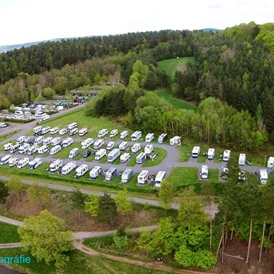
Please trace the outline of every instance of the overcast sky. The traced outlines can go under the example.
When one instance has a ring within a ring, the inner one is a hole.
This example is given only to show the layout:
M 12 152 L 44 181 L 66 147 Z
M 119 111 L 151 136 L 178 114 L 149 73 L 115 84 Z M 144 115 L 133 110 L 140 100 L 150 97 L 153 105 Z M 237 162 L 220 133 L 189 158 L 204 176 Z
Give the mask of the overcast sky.
M 68 0 L 0 0 L 0 45 L 7 45 L 46 40 L 57 38 L 64 38 L 97 35 L 103 35 L 152 30 L 171 29 L 189 29 L 214 28 L 221 29 L 242 23 L 246 23 L 253 21 L 259 24 L 274 21 L 274 0 L 233 0 L 221 1 L 215 0 L 165 0 L 78 0 L 74 1 Z

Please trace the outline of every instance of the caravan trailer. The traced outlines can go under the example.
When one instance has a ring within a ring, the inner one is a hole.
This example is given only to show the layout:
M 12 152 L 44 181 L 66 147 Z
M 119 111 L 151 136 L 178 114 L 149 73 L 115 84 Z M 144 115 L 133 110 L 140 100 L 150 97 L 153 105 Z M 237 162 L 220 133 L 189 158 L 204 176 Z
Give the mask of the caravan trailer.
M 68 159 L 69 158 L 73 158 L 80 154 L 81 151 L 80 148 L 73 148 L 69 153 Z
M 106 129 L 101 129 L 98 133 L 97 137 L 100 138 L 101 138 L 108 134 L 108 130 Z
M 78 128 L 74 128 L 72 129 L 68 132 L 69 136 L 72 136 L 78 133 Z
M 24 143 L 24 144 L 20 146 L 18 153 L 21 154 L 26 153 L 28 150 L 30 146 L 29 144 Z
M 223 160 L 224 162 L 228 162 L 230 158 L 231 152 L 230 150 L 225 150 L 223 154 Z
M 135 142 L 139 140 L 142 136 L 142 132 L 140 131 L 135 131 L 131 136 L 131 141 Z
M 213 148 L 209 148 L 208 151 L 207 155 L 208 159 L 209 160 L 213 160 L 213 159 L 215 155 L 215 149 Z
M 44 139 L 44 137 L 42 136 L 40 136 L 36 138 L 34 142 L 34 143 L 38 145 L 39 144 L 43 143 Z
M 13 167 L 13 166 L 17 165 L 17 164 L 19 160 L 17 157 L 14 157 L 10 158 L 8 165 L 9 163 L 9 167 Z
M 34 144 L 33 146 L 29 147 L 27 154 L 30 155 L 34 154 L 34 153 L 38 152 L 39 146 L 38 146 Z
M 106 154 L 106 149 L 99 149 L 95 154 L 95 160 L 97 160 L 97 161 L 104 157 Z
M 142 147 L 140 143 L 136 143 L 132 145 L 134 146 L 131 147 L 131 151 L 134 153 L 135 153 L 141 150 Z
M 44 135 L 45 134 L 49 133 L 50 132 L 50 128 L 51 127 L 47 126 L 43 128 L 42 129 L 40 134 Z
M 145 138 L 146 142 L 151 142 L 154 138 L 154 133 L 148 133 Z
M 120 157 L 120 163 L 124 163 L 130 159 L 131 158 L 131 154 L 129 153 L 123 153 Z
M 78 124 L 75 122 L 72 123 L 68 125 L 68 130 L 71 130 L 78 127 Z
M 146 154 L 143 152 L 141 152 L 136 158 L 136 163 L 139 164 L 145 163 L 144 162 L 146 159 Z
M 110 151 L 111 150 L 114 148 L 115 144 L 113 141 L 110 141 L 107 145 L 106 150 Z
M 140 174 L 138 175 L 137 179 L 137 183 L 143 185 L 147 182 L 148 178 L 148 170 L 142 170 Z
M 269 159 L 267 163 L 267 168 L 273 168 L 274 164 L 274 157 L 269 157 Z
M 14 153 L 18 151 L 20 147 L 20 144 L 16 143 L 18 144 L 15 144 L 15 145 L 11 147 L 10 152 L 10 153 Z
M 122 141 L 124 142 L 120 143 L 119 148 L 122 152 L 123 151 L 127 149 L 128 147 L 128 142 Z
M 127 184 L 132 177 L 133 175 L 133 169 L 126 169 L 122 174 L 121 179 L 121 183 L 125 184 L 126 182 Z
M 101 167 L 99 166 L 95 166 L 95 167 L 91 169 L 90 174 L 90 178 L 93 179 L 97 178 L 102 172 L 103 171 Z
M 33 170 L 34 169 L 35 169 L 40 165 L 42 164 L 42 159 L 40 158 L 37 158 L 33 159 L 33 160 L 29 162 L 29 169 Z
M 12 157 L 11 155 L 6 155 L 2 157 L 0 161 L 0 165 L 2 165 L 7 164 Z
M 43 145 L 49 145 L 53 139 L 54 138 L 50 136 L 50 137 L 45 138 L 43 141 Z
M 268 174 L 266 169 L 260 169 L 259 174 L 259 179 L 261 184 L 266 184 L 268 180 Z
M 118 130 L 117 129 L 113 129 L 110 133 L 110 138 L 111 138 L 115 137 L 118 133 Z
M 33 128 L 33 133 L 35 134 L 39 134 L 41 132 L 42 128 L 42 126 L 37 126 Z
M 239 164 L 240 166 L 244 166 L 246 161 L 246 154 L 240 154 L 239 157 Z
M 21 136 L 17 138 L 16 143 L 20 144 L 24 142 L 26 137 L 25 136 Z
M 83 176 L 88 170 L 88 166 L 87 164 L 83 164 L 81 165 L 76 169 L 76 173 L 75 178 L 79 178 Z
M 66 165 L 62 167 L 61 172 L 62 175 L 66 175 L 70 173 L 72 170 L 76 168 L 76 166 L 77 166 L 75 161 L 72 161 L 66 164 Z
M 51 129 L 50 130 L 50 134 L 53 135 L 59 132 L 59 127 L 55 127 Z
M 208 166 L 206 165 L 202 165 L 201 168 L 200 175 L 201 179 L 208 179 Z
M 48 149 L 47 145 L 44 145 L 38 148 L 38 154 L 45 154 L 43 153 L 48 152 L 49 149 Z
M 87 149 L 88 148 L 94 143 L 94 139 L 92 138 L 87 138 L 87 139 L 81 142 L 82 149 Z
M 61 135 L 61 136 L 66 134 L 68 131 L 68 129 L 66 128 L 61 128 L 63 129 L 59 130 L 59 135 Z
M 115 167 L 110 167 L 106 173 L 105 174 L 105 181 L 110 181 L 116 176 L 118 172 L 117 173 L 117 168 Z
M 99 139 L 95 141 L 94 145 L 94 149 L 98 149 L 104 145 L 104 140 L 103 139 Z
M 61 151 L 62 148 L 61 145 L 57 145 L 51 148 L 49 153 L 50 155 L 54 155 Z
M 107 157 L 107 161 L 111 163 L 112 162 L 116 160 L 120 155 L 120 150 L 117 148 L 114 149 L 109 153 Z
M 17 164 L 17 168 L 20 169 L 26 166 L 29 162 L 29 158 L 24 158 L 20 160 L 19 160 Z
M 84 128 L 79 131 L 79 136 L 82 137 L 86 134 L 88 133 L 88 129 L 86 128 Z
M 148 155 L 152 153 L 154 151 L 154 147 L 153 144 L 147 144 L 144 149 L 144 153 Z
M 170 145 L 173 146 L 177 145 L 181 145 L 181 137 L 179 136 L 174 136 L 174 137 L 170 139 Z
M 200 152 L 200 147 L 199 146 L 195 146 L 192 151 L 192 156 L 193 158 L 197 158 L 199 156 Z
M 166 175 L 166 172 L 164 171 L 159 171 L 156 176 L 155 179 L 155 187 L 161 187 L 161 184 L 164 179 Z
M 63 161 L 59 159 L 56 160 L 50 164 L 49 168 L 50 172 L 56 172 L 58 169 L 63 167 Z
M 70 138 L 65 138 L 67 139 L 63 140 L 61 144 L 63 148 L 65 148 L 72 144 L 73 144 L 73 138 L 69 137 Z
M 9 151 L 12 147 L 13 146 L 12 143 L 9 142 L 9 143 L 4 144 L 4 151 Z
M 53 147 L 54 146 L 58 145 L 62 143 L 62 138 L 60 137 L 55 137 L 57 138 L 53 138 L 50 143 Z
M 162 133 L 158 138 L 158 142 L 159 144 L 163 144 L 168 138 L 168 135 L 166 133 Z
M 120 139 L 125 139 L 128 135 L 128 131 L 124 131 L 120 133 Z

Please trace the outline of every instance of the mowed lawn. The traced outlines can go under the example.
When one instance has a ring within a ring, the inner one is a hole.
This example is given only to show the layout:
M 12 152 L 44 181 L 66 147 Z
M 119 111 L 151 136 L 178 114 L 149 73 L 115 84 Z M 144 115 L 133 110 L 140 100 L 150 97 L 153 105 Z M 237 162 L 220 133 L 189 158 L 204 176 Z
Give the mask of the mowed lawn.
M 0 222 L 0 243 L 11 243 L 20 242 L 20 238 L 17 231 L 17 227 L 12 225 Z

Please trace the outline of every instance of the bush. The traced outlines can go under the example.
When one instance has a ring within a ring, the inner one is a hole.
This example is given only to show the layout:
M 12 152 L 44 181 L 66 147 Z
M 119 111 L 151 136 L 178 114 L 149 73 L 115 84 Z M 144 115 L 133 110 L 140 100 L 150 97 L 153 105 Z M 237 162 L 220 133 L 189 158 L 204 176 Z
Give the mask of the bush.
M 116 232 L 113 237 L 113 241 L 114 243 L 116 248 L 118 249 L 122 249 L 128 246 L 129 242 L 128 237 L 127 235 L 123 236 L 118 236 Z

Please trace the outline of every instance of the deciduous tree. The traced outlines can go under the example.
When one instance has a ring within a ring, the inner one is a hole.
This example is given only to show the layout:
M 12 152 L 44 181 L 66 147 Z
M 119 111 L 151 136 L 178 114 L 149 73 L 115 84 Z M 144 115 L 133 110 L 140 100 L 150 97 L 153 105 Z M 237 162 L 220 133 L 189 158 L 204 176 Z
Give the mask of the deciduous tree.
M 88 196 L 88 200 L 84 202 L 85 206 L 85 211 L 89 213 L 94 217 L 97 217 L 99 209 L 99 203 L 100 197 L 94 194 L 90 193 Z

